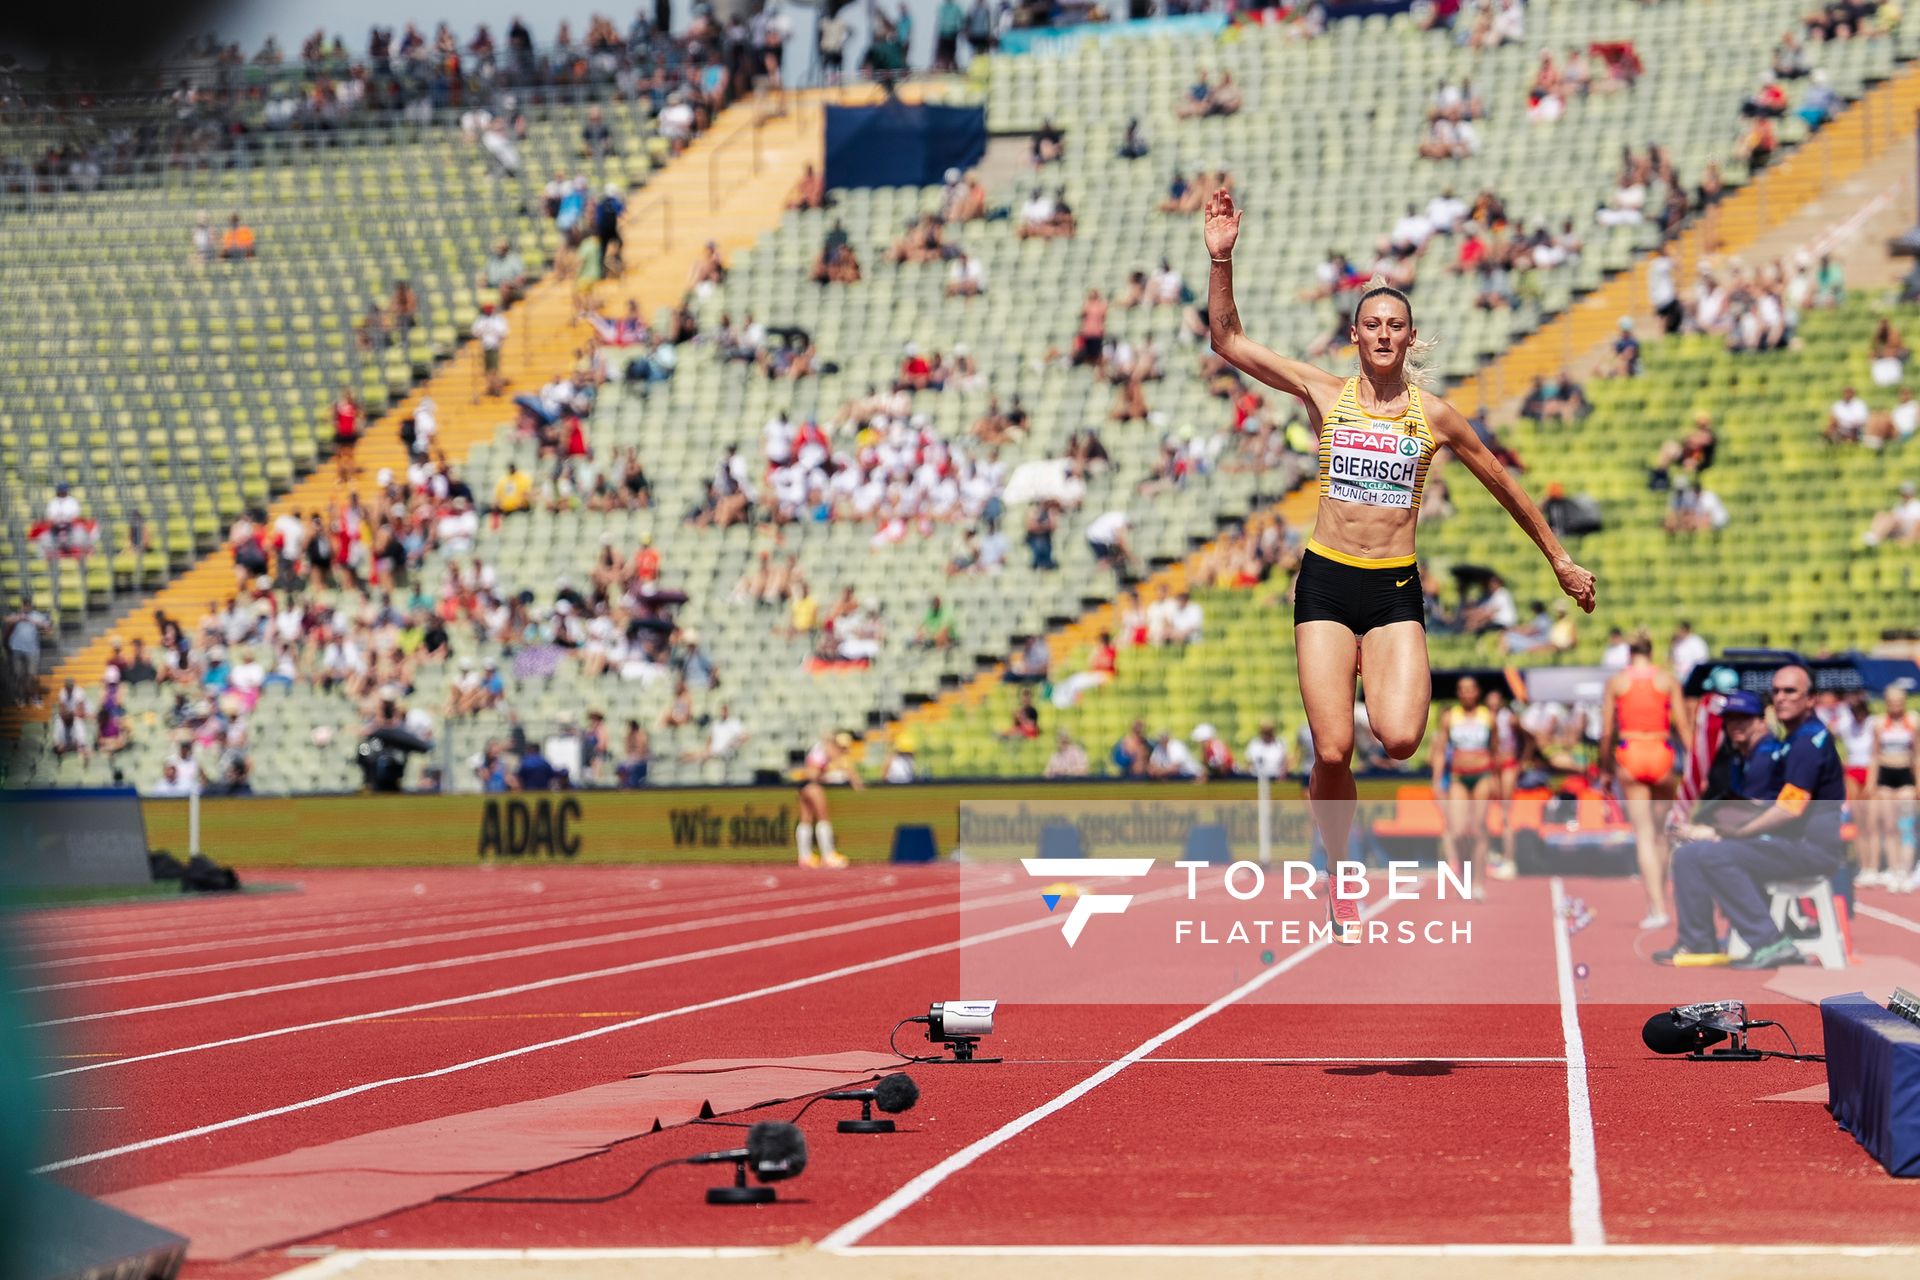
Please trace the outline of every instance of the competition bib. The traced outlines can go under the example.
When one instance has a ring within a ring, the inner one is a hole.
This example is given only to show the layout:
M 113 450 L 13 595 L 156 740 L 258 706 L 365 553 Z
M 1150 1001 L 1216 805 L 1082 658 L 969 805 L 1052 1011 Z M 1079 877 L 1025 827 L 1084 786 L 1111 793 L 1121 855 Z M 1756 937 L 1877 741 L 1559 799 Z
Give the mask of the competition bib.
M 1326 495 L 1338 500 L 1389 508 L 1412 509 L 1419 485 L 1424 444 L 1419 437 L 1381 426 L 1330 426 L 1326 432 Z

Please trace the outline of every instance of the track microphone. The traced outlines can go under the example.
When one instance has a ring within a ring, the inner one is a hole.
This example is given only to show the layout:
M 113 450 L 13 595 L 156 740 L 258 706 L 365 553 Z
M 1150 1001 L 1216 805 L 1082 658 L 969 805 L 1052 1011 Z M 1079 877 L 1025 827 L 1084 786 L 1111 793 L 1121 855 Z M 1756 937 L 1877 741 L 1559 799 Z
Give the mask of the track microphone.
M 768 1121 L 755 1124 L 748 1130 L 745 1147 L 696 1155 L 683 1159 L 688 1164 L 733 1163 L 737 1166 L 734 1186 L 710 1188 L 707 1193 L 708 1204 L 759 1204 L 773 1202 L 777 1196 L 771 1187 L 751 1187 L 747 1185 L 748 1169 L 761 1183 L 771 1183 L 798 1176 L 808 1165 L 808 1150 L 804 1134 L 792 1123 Z
M 917 1085 L 906 1073 L 894 1073 L 880 1079 L 871 1089 L 834 1091 L 822 1095 L 825 1100 L 862 1102 L 862 1118 L 839 1121 L 838 1131 L 844 1133 L 888 1133 L 896 1131 L 895 1122 L 889 1119 L 875 1119 L 872 1114 L 874 1107 L 887 1114 L 897 1114 L 912 1109 L 921 1095 Z
M 1685 1054 L 1693 1061 L 1759 1061 L 1763 1054 L 1748 1047 L 1745 1032 L 1756 1027 L 1777 1025 L 1768 1021 L 1749 1021 L 1744 1003 L 1739 1001 L 1716 1001 L 1679 1006 L 1653 1015 L 1642 1029 L 1643 1044 L 1652 1052 L 1665 1055 Z M 1708 1052 L 1708 1048 L 1730 1038 L 1732 1043 L 1726 1047 Z

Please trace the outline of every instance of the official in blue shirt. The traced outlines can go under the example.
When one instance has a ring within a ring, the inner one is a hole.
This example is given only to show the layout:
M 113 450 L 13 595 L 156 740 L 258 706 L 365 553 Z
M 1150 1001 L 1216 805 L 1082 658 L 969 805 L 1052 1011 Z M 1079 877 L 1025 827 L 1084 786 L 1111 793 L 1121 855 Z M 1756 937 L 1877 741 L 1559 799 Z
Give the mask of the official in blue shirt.
M 1682 833 L 1689 838 L 1674 851 L 1672 870 L 1679 928 L 1676 946 L 1656 953 L 1655 962 L 1672 963 L 1675 954 L 1719 952 L 1715 926 L 1716 905 L 1751 950 L 1731 967 L 1762 970 L 1803 961 L 1796 947 L 1771 919 L 1766 883 L 1834 874 L 1842 864 L 1841 809 L 1846 797 L 1844 767 L 1830 733 L 1813 715 L 1812 680 L 1806 668 L 1791 664 L 1773 673 L 1769 695 L 1783 738 L 1768 736 L 1758 697 L 1743 691 L 1728 695 L 1721 715 L 1729 742 L 1742 754 L 1734 770 L 1736 791 L 1754 804 L 1739 808 L 1715 826 L 1690 826 Z

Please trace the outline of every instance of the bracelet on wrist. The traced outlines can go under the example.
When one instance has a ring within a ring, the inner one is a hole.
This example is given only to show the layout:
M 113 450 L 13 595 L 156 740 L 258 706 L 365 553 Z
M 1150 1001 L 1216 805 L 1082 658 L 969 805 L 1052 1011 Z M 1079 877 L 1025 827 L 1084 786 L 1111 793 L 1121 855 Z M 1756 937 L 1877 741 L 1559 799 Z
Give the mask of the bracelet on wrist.
M 1210 254 L 1210 261 L 1217 263 L 1231 263 L 1232 259 L 1230 255 L 1226 257 L 1212 257 Z

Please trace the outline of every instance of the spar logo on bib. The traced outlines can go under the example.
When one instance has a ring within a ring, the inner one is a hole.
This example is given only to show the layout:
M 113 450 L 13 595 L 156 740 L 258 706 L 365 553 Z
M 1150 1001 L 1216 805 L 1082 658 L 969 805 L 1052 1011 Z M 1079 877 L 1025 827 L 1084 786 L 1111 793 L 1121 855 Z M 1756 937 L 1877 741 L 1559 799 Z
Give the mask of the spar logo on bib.
M 1330 434 L 1328 456 L 1329 495 L 1341 500 L 1379 506 L 1403 508 L 1411 507 L 1423 445 L 1419 438 L 1399 432 L 1337 426 Z

